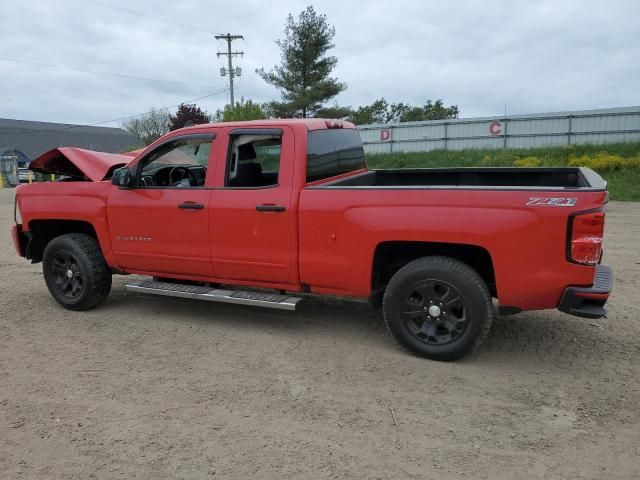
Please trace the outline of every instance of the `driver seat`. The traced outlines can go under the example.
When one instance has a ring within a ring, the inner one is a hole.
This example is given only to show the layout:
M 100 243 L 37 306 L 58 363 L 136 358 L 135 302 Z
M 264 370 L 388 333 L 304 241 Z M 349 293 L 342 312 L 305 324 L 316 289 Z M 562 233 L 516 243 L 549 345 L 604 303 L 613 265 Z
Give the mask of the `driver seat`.
M 261 186 L 263 182 L 262 177 L 262 167 L 259 163 L 253 162 L 256 158 L 255 150 L 252 144 L 248 143 L 238 147 L 238 162 L 236 176 L 229 182 L 230 186 L 245 187 L 254 187 Z

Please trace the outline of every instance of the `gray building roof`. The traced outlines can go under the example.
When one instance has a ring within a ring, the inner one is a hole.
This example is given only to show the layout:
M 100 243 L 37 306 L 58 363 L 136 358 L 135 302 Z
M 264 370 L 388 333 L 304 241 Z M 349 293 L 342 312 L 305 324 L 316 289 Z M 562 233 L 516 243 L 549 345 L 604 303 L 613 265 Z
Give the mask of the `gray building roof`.
M 129 147 L 142 146 L 140 140 L 135 136 L 120 128 L 102 127 L 67 124 L 7 119 L 0 119 L 0 151 L 15 148 L 25 153 L 32 159 L 53 148 L 65 146 L 71 146 L 112 153 L 120 152 Z

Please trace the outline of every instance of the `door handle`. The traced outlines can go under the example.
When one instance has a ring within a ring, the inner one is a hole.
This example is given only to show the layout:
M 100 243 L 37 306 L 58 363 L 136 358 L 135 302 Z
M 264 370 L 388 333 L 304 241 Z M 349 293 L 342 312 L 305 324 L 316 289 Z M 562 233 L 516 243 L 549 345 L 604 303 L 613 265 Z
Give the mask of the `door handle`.
M 204 204 L 194 202 L 190 201 L 189 201 L 179 204 L 178 203 L 178 208 L 185 209 L 191 209 L 195 210 L 204 209 Z
M 260 205 L 257 205 L 256 208 L 257 211 L 272 212 L 282 212 L 286 210 L 286 207 L 280 205 L 270 204 L 264 204 Z

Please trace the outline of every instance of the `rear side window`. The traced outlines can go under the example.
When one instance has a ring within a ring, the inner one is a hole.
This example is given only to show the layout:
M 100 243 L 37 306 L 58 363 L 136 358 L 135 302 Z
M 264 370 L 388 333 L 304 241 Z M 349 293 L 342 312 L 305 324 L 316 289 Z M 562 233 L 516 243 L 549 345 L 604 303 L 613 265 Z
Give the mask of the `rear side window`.
M 282 139 L 280 135 L 261 134 L 247 134 L 231 135 L 230 152 L 227 171 L 226 186 L 230 187 L 253 188 L 262 188 L 276 186 L 278 182 Z
M 307 183 L 362 169 L 366 167 L 364 152 L 359 133 L 356 129 L 327 129 L 308 132 L 307 163 Z

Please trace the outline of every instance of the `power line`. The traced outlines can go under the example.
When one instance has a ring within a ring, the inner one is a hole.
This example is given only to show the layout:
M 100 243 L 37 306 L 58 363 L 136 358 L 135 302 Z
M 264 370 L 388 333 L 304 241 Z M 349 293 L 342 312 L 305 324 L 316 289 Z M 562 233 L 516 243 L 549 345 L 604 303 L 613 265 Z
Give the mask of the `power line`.
M 204 87 L 211 88 L 211 85 L 166 80 L 143 77 L 132 75 L 107 72 L 91 70 L 45 63 L 24 60 L 5 58 L 0 58 L 1 61 L 36 66 L 52 68 L 77 72 L 122 78 L 169 84 Z
M 201 100 L 223 93 L 229 90 L 228 88 L 224 88 L 224 89 L 193 99 L 181 102 L 178 104 L 172 105 L 170 106 L 157 108 L 157 110 L 169 110 L 178 107 L 183 104 L 190 104 L 195 102 Z M 149 114 L 151 111 L 141 113 L 132 115 L 118 118 L 114 119 L 91 124 L 83 125 L 81 126 L 98 126 L 104 124 L 131 119 Z
M 147 111 L 142 113 L 126 116 L 104 121 L 87 124 L 77 125 L 70 125 L 64 128 L 43 129 L 33 130 L 27 130 L 15 133 L 13 132 L 0 132 L 0 135 L 18 135 L 43 133 L 55 131 L 64 131 L 87 127 L 98 126 L 110 123 L 119 122 L 150 114 L 152 111 Z M 179 107 L 182 104 L 190 104 L 225 92 L 229 90 L 228 88 L 224 88 L 224 89 L 193 99 L 181 102 L 181 103 L 165 107 L 157 108 L 157 110 L 168 110 Z
M 256 62 L 256 66 L 260 65 L 258 66 L 264 67 L 264 62 L 255 55 L 252 52 L 253 48 L 246 39 L 242 38 L 245 44 L 248 49 L 247 53 L 249 57 L 253 58 Z
M 243 51 L 232 51 L 232 44 L 233 40 L 241 39 L 244 40 L 243 35 L 232 35 L 228 33 L 225 35 L 221 34 L 219 35 L 215 35 L 215 38 L 219 40 L 226 40 L 227 44 L 227 52 L 217 52 L 218 59 L 222 55 L 228 57 L 228 69 L 221 68 L 221 75 L 225 75 L 226 72 L 229 76 L 230 104 L 232 108 L 235 106 L 234 97 L 234 77 L 241 75 L 241 69 L 234 70 L 232 61 L 232 57 L 245 55 Z
M 214 32 L 183 23 L 157 17 L 153 16 L 143 13 L 119 7 L 105 3 L 95 0 L 83 0 L 103 7 L 110 8 L 116 10 L 143 17 L 155 21 L 162 22 L 179 26 L 192 30 L 206 33 L 211 34 L 215 34 Z

